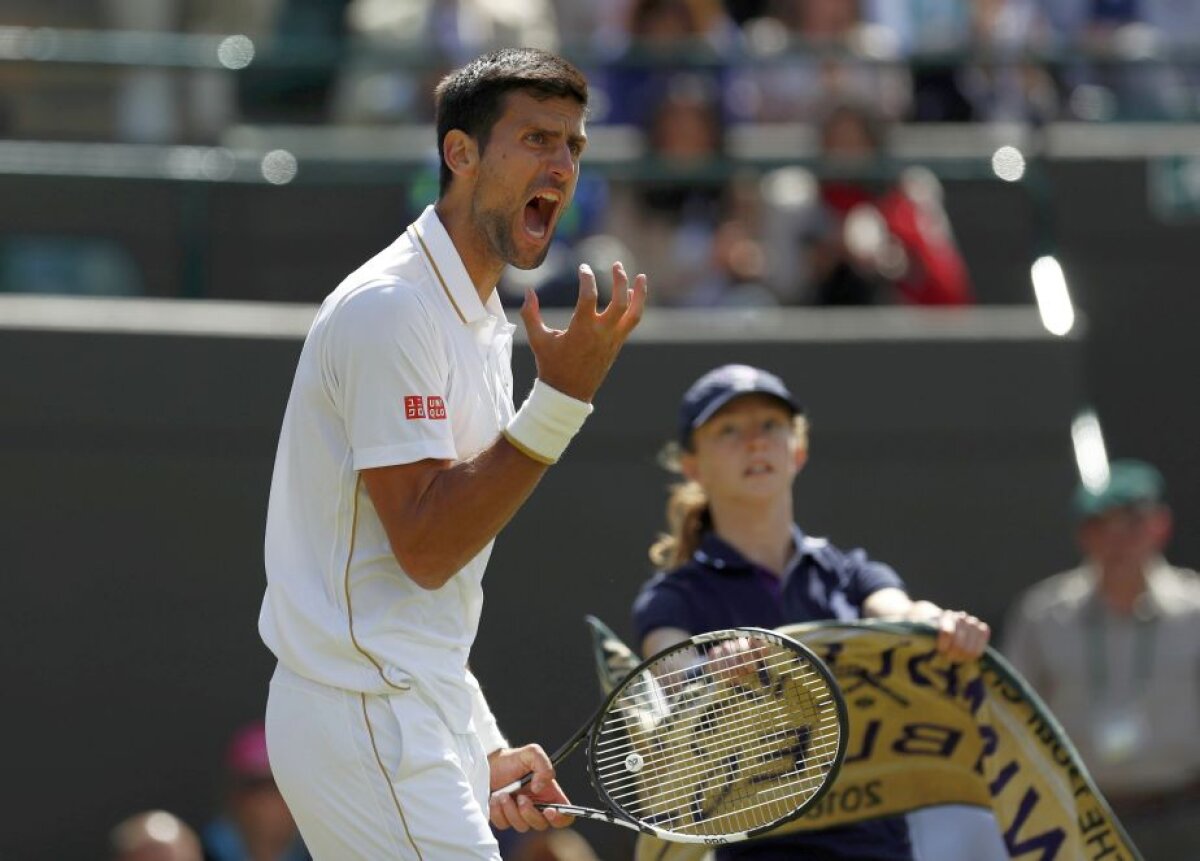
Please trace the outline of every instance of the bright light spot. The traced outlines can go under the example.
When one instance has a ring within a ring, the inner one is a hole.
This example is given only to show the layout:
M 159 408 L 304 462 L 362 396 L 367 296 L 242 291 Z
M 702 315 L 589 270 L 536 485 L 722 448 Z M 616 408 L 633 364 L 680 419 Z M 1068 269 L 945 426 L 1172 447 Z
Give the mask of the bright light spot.
M 285 150 L 272 150 L 264 156 L 261 165 L 261 171 L 264 178 L 272 184 L 281 185 L 289 183 L 296 177 L 298 170 L 298 162 L 293 154 Z
M 1057 260 L 1051 256 L 1043 256 L 1034 262 L 1031 268 L 1031 274 L 1036 300 L 1043 325 L 1051 333 L 1058 336 L 1066 335 L 1072 329 L 1075 319 L 1075 314 L 1063 271 Z
M 158 811 L 149 815 L 145 822 L 145 830 L 147 835 L 156 842 L 165 843 L 173 842 L 179 837 L 181 829 L 178 820 L 172 814 L 162 811 Z
M 1095 413 L 1089 410 L 1079 414 L 1071 424 L 1071 433 L 1077 466 L 1082 481 L 1089 490 L 1096 492 L 1105 486 L 1110 478 L 1109 462 L 1100 423 Z
M 780 54 L 788 47 L 789 39 L 787 30 L 783 23 L 776 19 L 764 16 L 753 19 L 748 23 L 745 32 L 751 53 L 761 56 L 768 56 Z
M 871 204 L 858 204 L 849 211 L 843 223 L 843 240 L 848 251 L 855 257 L 867 259 L 874 259 L 882 253 L 889 237 L 887 225 L 879 211 Z
M 232 70 L 238 70 L 243 69 L 250 65 L 255 55 L 255 47 L 253 41 L 245 35 L 232 35 L 222 40 L 217 50 L 217 56 L 220 63 L 225 67 Z
M 993 153 L 991 162 L 993 170 L 997 177 L 1008 182 L 1015 182 L 1020 180 L 1026 172 L 1026 161 L 1020 150 L 1013 146 L 1002 146 Z
M 771 206 L 797 212 L 812 206 L 817 197 L 819 190 L 816 180 L 811 172 L 801 167 L 787 167 L 769 172 L 761 181 L 761 195 Z

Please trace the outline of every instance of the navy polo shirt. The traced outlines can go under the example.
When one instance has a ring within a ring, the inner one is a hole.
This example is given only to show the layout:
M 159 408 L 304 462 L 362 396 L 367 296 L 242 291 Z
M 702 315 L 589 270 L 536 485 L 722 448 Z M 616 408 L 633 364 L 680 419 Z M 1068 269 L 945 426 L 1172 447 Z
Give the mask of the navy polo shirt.
M 657 575 L 644 585 L 633 606 L 633 624 L 639 647 L 648 632 L 669 626 L 695 634 L 718 629 L 746 626 L 776 628 L 785 624 L 828 619 L 851 620 L 862 618 L 862 603 L 874 592 L 887 587 L 906 588 L 897 573 L 888 566 L 870 559 L 862 549 L 842 551 L 823 539 L 807 537 L 797 528 L 794 532 L 796 551 L 781 578 L 749 561 L 711 531 L 705 535 L 691 560 L 678 568 Z M 808 861 L 912 861 L 912 852 L 904 817 L 888 817 L 863 823 L 731 845 L 717 850 L 717 860 L 740 859 L 767 861 L 802 858 Z

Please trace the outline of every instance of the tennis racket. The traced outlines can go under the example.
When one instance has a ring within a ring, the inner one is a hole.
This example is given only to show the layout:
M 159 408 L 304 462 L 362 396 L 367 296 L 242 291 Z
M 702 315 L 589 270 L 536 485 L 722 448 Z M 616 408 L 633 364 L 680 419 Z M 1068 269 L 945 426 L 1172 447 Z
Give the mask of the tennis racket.
M 593 717 L 551 757 L 555 766 L 586 742 L 588 775 L 605 810 L 563 804 L 537 805 L 577 817 L 605 821 L 669 841 L 717 845 L 749 839 L 800 815 L 823 796 L 840 768 L 845 752 L 846 708 L 836 682 L 823 662 L 806 647 L 775 631 L 741 627 L 698 635 L 660 652 L 636 667 L 611 693 Z M 533 777 L 529 774 L 498 791 L 515 792 Z

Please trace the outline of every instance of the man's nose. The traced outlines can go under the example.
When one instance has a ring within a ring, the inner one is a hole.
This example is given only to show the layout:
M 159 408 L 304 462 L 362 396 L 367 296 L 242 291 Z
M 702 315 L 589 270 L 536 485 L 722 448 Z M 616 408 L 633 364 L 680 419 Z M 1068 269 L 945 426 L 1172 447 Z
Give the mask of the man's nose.
M 574 174 L 577 166 L 569 146 L 565 143 L 556 149 L 550 159 L 550 169 L 555 178 L 562 182 L 568 182 Z

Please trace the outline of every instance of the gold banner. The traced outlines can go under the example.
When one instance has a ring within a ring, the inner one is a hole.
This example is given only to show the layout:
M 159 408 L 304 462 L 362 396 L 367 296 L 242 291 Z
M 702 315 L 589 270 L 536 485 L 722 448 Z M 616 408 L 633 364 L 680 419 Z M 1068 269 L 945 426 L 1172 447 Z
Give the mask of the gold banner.
M 990 649 L 976 662 L 955 665 L 936 653 L 933 629 L 926 626 L 872 621 L 851 623 L 825 622 L 786 626 L 778 630 L 806 644 L 826 662 L 840 683 L 849 714 L 848 746 L 842 770 L 828 793 L 809 811 L 771 833 L 778 834 L 842 825 L 939 804 L 965 804 L 992 808 L 1010 857 L 1022 861 L 1142 861 L 1139 854 L 1093 782 L 1060 725 L 1039 698 L 998 653 Z M 591 619 L 603 686 L 608 687 L 632 655 L 606 628 Z M 664 842 L 641 836 L 637 848 L 637 861 L 688 861 L 704 857 L 706 847 Z

